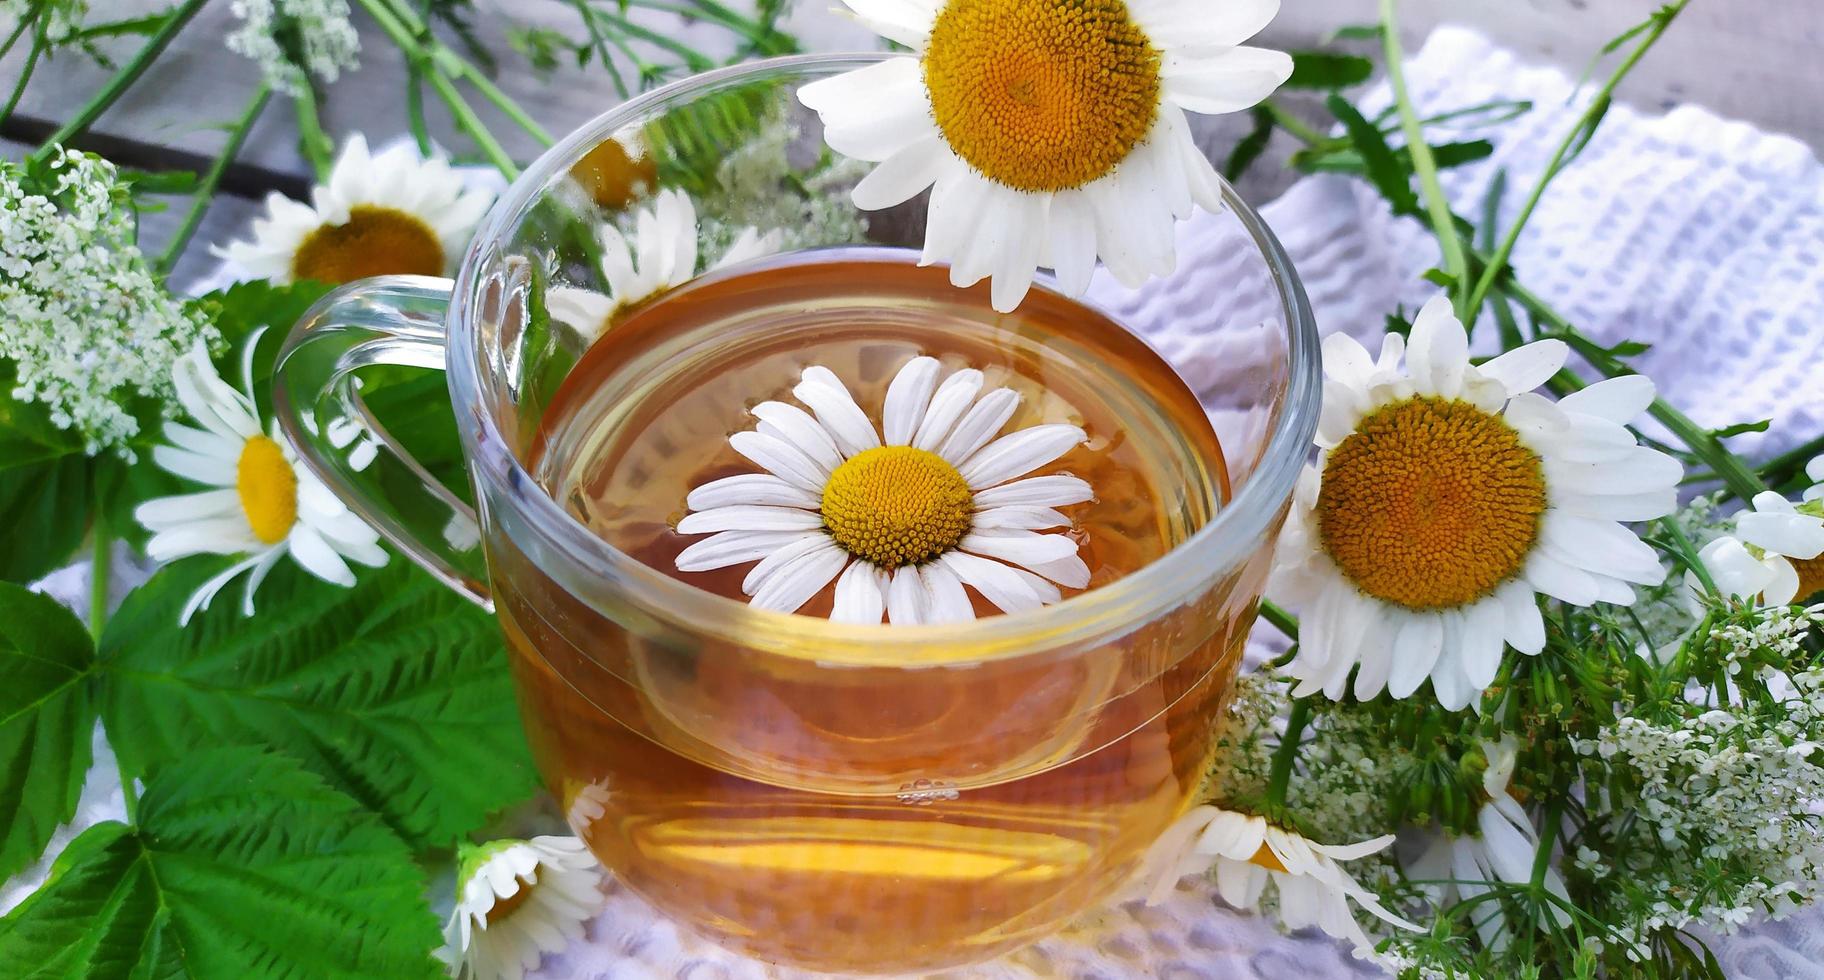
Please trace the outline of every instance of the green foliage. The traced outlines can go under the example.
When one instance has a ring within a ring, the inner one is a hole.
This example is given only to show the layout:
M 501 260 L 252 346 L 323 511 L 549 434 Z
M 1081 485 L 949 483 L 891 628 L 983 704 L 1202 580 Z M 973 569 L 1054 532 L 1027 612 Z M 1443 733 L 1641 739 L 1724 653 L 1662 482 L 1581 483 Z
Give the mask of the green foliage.
M 374 816 L 292 760 L 247 747 L 201 749 L 158 771 L 148 783 L 136 827 L 107 822 L 87 830 L 58 858 L 48 883 L 0 922 L 0 962 L 28 971 L 11 975 L 33 978 L 232 978 L 431 977 L 440 975 L 428 953 L 440 941 L 436 925 L 420 897 L 425 884 L 405 845 Z
M 1403 167 L 1381 131 L 1361 115 L 1355 107 L 1340 96 L 1332 94 L 1325 104 L 1344 126 L 1361 159 L 1364 174 L 1386 199 L 1396 215 L 1417 215 L 1421 213 L 1418 198 L 1412 189 L 1410 167 Z
M 94 649 L 88 634 L 71 613 L 54 600 L 12 584 L 0 583 L 0 706 L 0 881 L 39 858 L 54 829 L 73 815 L 91 759 L 91 737 L 96 715 L 93 694 Z
M 1292 52 L 1293 70 L 1285 84 L 1285 88 L 1333 90 L 1362 83 L 1370 79 L 1374 69 L 1373 62 L 1366 58 L 1351 55 L 1318 51 Z
M 1270 111 L 1262 107 L 1255 107 L 1250 114 L 1253 124 L 1249 133 L 1236 143 L 1221 169 L 1224 176 L 1231 181 L 1236 180 L 1259 158 L 1269 144 L 1274 129 L 1274 119 Z
M 414 846 L 443 846 L 478 827 L 488 815 L 525 797 L 534 785 L 497 627 L 492 619 L 404 561 L 364 575 L 352 590 L 327 585 L 282 561 L 259 589 L 259 615 L 244 618 L 231 591 L 180 631 L 174 627 L 181 604 L 218 565 L 194 559 L 165 569 L 132 595 L 107 625 L 99 649 L 106 678 L 100 708 L 124 771 L 136 775 L 169 765 L 213 744 L 266 744 L 291 755 L 375 812 Z
M 12 397 L 15 369 L 11 362 L 0 357 L 0 528 L 7 529 L 0 536 L 0 582 L 30 582 L 67 563 L 68 556 L 81 544 L 90 514 L 79 502 L 91 500 L 94 475 L 93 461 L 84 454 L 81 436 L 53 425 L 42 403 L 23 403 Z

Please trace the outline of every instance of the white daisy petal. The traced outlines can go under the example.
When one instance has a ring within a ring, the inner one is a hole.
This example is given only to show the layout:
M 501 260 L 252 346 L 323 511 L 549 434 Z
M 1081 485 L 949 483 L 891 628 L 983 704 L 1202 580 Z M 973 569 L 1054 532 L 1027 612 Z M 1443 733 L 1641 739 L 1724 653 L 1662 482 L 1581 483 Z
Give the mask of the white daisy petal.
M 1033 531 L 998 529 L 972 532 L 964 536 L 959 546 L 962 550 L 1026 567 L 1062 560 L 1077 553 L 1077 542 L 1064 534 L 1041 534 Z
M 829 547 L 835 547 L 824 533 L 804 533 L 763 557 L 746 575 L 742 584 L 742 591 L 750 597 L 764 586 L 779 569 L 803 556 L 822 551 Z
M 1464 373 L 1468 367 L 1468 347 L 1466 330 L 1453 313 L 1448 296 L 1441 294 L 1426 302 L 1413 322 L 1407 349 L 1407 362 L 1414 387 L 1418 393 L 1452 399 L 1462 392 Z
M 731 505 L 689 514 L 679 521 L 676 529 L 683 534 L 699 534 L 735 530 L 758 531 L 803 531 L 821 528 L 824 521 L 818 513 L 797 508 L 753 505 Z
M 1596 416 L 1618 424 L 1628 424 L 1644 412 L 1654 399 L 1656 390 L 1652 380 L 1640 375 L 1628 375 L 1598 382 L 1559 400 L 1558 404 L 1562 409 Z
M 925 565 L 919 569 L 920 579 L 927 595 L 927 603 L 924 609 L 925 621 L 932 623 L 952 623 L 969 621 L 976 618 L 973 604 L 965 592 L 962 581 L 956 573 L 940 561 Z
M 1000 438 L 979 451 L 958 467 L 964 479 L 972 489 L 990 488 L 1053 462 L 1087 439 L 1086 434 L 1078 426 L 1062 423 L 1052 423 L 1030 427 Z
M 803 379 L 793 390 L 794 396 L 811 408 L 817 419 L 828 432 L 845 456 L 852 456 L 881 444 L 876 431 L 840 380 L 825 368 L 813 366 L 803 371 Z
M 831 436 L 810 414 L 795 406 L 775 401 L 767 401 L 755 405 L 749 412 L 762 421 L 757 430 L 779 439 L 796 449 L 820 468 L 820 480 L 826 478 L 830 471 L 841 464 L 843 458 Z
M 1392 698 L 1401 699 L 1410 696 L 1431 673 L 1443 648 L 1444 633 L 1441 619 L 1434 615 L 1411 615 L 1406 618 L 1395 638 L 1392 653 L 1393 665 L 1388 677 L 1388 693 Z
M 1482 375 L 1500 382 L 1510 395 L 1532 390 L 1542 385 L 1561 369 L 1568 356 L 1568 346 L 1562 341 L 1553 338 L 1534 342 L 1504 353 L 1480 365 L 1477 369 Z
M 742 529 L 718 532 L 685 548 L 675 559 L 675 566 L 682 572 L 697 572 L 711 570 L 761 559 L 788 545 L 807 537 L 822 538 L 821 532 L 781 531 L 759 531 Z
M 937 453 L 948 462 L 960 467 L 995 436 L 1012 416 L 1019 404 L 1019 395 L 1010 389 L 1000 388 L 984 394 L 956 425 Z
M 936 387 L 940 364 L 934 357 L 922 356 L 914 358 L 901 368 L 890 384 L 884 400 L 882 412 L 883 445 L 905 445 L 910 443 L 924 417 Z
M 704 510 L 736 504 L 799 507 L 815 510 L 820 504 L 822 496 L 770 474 L 741 474 L 704 484 L 690 491 L 686 499 L 687 506 L 692 510 Z
M 1209 114 L 1231 113 L 1251 108 L 1271 94 L 1291 76 L 1293 59 L 1283 52 L 1238 45 L 1206 54 L 1180 50 L 1169 52 L 1163 60 L 1161 71 L 1164 94 L 1172 103 L 1194 112 Z
M 976 506 L 983 509 L 1007 506 L 1063 506 L 1093 500 L 1093 490 L 1087 482 L 1074 476 L 1060 474 L 1034 477 L 1007 483 L 978 492 L 975 496 Z
M 1545 638 L 1543 618 L 1534 593 L 1524 580 L 1516 579 L 1503 584 L 1496 591 L 1504 612 L 1504 631 L 1507 642 L 1517 650 L 1526 654 L 1537 654 L 1543 649 Z
M 964 583 L 973 588 L 991 603 L 1004 612 L 1015 613 L 1039 608 L 1043 604 L 1039 595 L 1033 591 L 1031 585 L 1010 566 L 999 562 L 954 550 L 939 557 L 935 563 L 951 572 Z
M 1005 506 L 978 510 L 973 521 L 973 526 L 978 529 L 1015 529 L 1038 530 L 1069 526 L 1073 523 L 1069 517 L 1050 507 L 1018 506 Z
M 801 556 L 783 565 L 755 591 L 750 601 L 752 607 L 788 613 L 794 612 L 827 586 L 850 561 L 849 555 L 832 543 L 823 548 Z
M 969 408 L 984 383 L 984 375 L 978 370 L 970 368 L 957 371 L 944 380 L 934 394 L 911 442 L 915 448 L 935 452 L 948 436 L 957 422 Z
M 889 623 L 900 625 L 918 625 L 927 621 L 930 604 L 930 593 L 922 578 L 920 570 L 914 566 L 902 566 L 894 571 L 886 588 L 885 603 Z
M 1088 566 L 1079 555 L 1073 554 L 1062 559 L 1050 562 L 1027 563 L 1026 568 L 1066 588 L 1081 589 L 1087 588 L 1092 576 Z
M 885 610 L 886 574 L 865 562 L 855 561 L 850 563 L 837 580 L 832 611 L 830 621 L 859 624 L 878 624 Z
M 951 151 L 941 134 L 933 133 L 903 147 L 889 156 L 858 182 L 851 192 L 851 198 L 856 207 L 866 211 L 881 210 L 896 206 L 916 196 L 935 183 L 945 160 L 950 158 Z
M 729 440 L 730 446 L 738 453 L 794 487 L 810 492 L 820 494 L 827 475 L 815 462 L 791 444 L 775 436 L 755 431 L 735 433 Z
M 866 67 L 806 84 L 797 91 L 800 102 L 820 115 L 824 125 L 824 141 L 839 153 L 865 161 L 880 162 L 924 136 L 934 128 L 919 60 L 913 56 L 893 57 Z
M 302 526 L 294 528 L 286 543 L 290 554 L 305 570 L 325 581 L 346 587 L 352 586 L 355 581 L 353 573 L 341 557 L 314 529 Z

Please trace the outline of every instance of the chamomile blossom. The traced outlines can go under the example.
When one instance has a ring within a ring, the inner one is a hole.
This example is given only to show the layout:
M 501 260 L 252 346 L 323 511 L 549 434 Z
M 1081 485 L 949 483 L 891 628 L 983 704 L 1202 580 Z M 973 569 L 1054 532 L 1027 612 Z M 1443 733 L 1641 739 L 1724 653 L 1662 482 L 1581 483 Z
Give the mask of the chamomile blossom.
M 111 162 L 67 149 L 54 153 L 37 175 L 21 165 L 0 161 L 0 354 L 14 365 L 12 397 L 44 406 L 51 423 L 80 437 L 88 454 L 110 450 L 131 459 L 130 441 L 139 434 L 142 409 L 157 414 L 170 410 L 172 366 L 195 343 L 214 343 L 219 335 L 207 318 L 164 290 L 136 247 L 136 219 L 127 185 Z
M 1820 454 L 1807 462 L 1805 472 L 1812 485 L 1803 491 L 1802 499 L 1806 501 L 1824 500 L 1824 454 Z
M 1351 902 L 1391 925 L 1416 931 L 1419 927 L 1388 909 L 1337 863 L 1377 854 L 1394 844 L 1393 834 L 1349 845 L 1322 845 L 1258 816 L 1202 804 L 1189 810 L 1161 837 L 1141 874 L 1154 876 L 1148 904 L 1162 902 L 1179 879 L 1188 874 L 1212 871 L 1221 897 L 1238 910 L 1255 908 L 1269 880 L 1278 888 L 1278 914 L 1285 928 L 1294 930 L 1315 925 L 1332 937 L 1350 941 L 1359 952 L 1374 946 L 1354 918 Z
M 619 312 L 690 281 L 699 273 L 699 229 L 695 206 L 688 195 L 672 188 L 658 192 L 651 207 L 635 211 L 633 242 L 612 224 L 603 224 L 598 232 L 602 253 L 600 269 L 607 293 L 573 287 L 556 287 L 547 291 L 547 310 L 553 319 L 567 324 L 589 339 L 605 331 Z M 720 269 L 776 252 L 781 238 L 777 230 L 763 234 L 753 227 L 743 228 L 725 251 L 702 271 Z
M 542 836 L 526 840 L 499 840 L 477 847 L 459 847 L 457 904 L 444 930 L 445 945 L 435 952 L 457 978 L 517 980 L 538 964 L 544 954 L 561 950 L 583 936 L 583 925 L 601 906 L 599 866 L 580 840 L 573 837 Z
M 1805 600 L 1824 590 L 1824 502 L 1814 497 L 1795 504 L 1774 491 L 1763 491 L 1750 500 L 1747 508 L 1735 517 L 1735 534 L 1718 537 L 1704 546 L 1698 558 L 1721 594 L 1774 607 Z M 1704 592 L 1702 581 L 1694 572 L 1686 572 L 1686 585 L 1694 595 Z
M 846 156 L 880 164 L 853 188 L 852 199 L 863 211 L 892 207 L 932 188 L 922 262 L 949 262 L 952 283 L 965 287 L 991 276 L 993 307 L 1010 312 L 1026 294 L 1040 265 L 1054 269 L 1064 292 L 1082 294 L 1098 257 L 1118 281 L 1131 286 L 1174 269 L 1174 224 L 1200 206 L 1213 212 L 1221 207 L 1221 180 L 1193 139 L 1185 112 L 1230 113 L 1256 105 L 1289 77 L 1293 61 L 1281 52 L 1241 45 L 1277 15 L 1279 0 L 1084 0 L 842 0 L 864 25 L 913 52 L 803 86 L 798 99 L 821 116 L 827 145 Z
M 1511 734 L 1498 742 L 1483 745 L 1488 765 L 1483 774 L 1484 799 L 1477 811 L 1477 834 L 1439 834 L 1408 870 L 1412 879 L 1437 883 L 1444 901 L 1476 902 L 1470 918 L 1485 946 L 1499 950 L 1509 941 L 1511 934 L 1501 900 L 1487 897 L 1500 885 L 1529 885 L 1532 881 L 1541 838 L 1510 787 L 1518 746 Z M 1550 895 L 1568 906 L 1570 898 L 1558 869 L 1547 863 L 1541 883 Z M 1570 926 L 1571 916 L 1566 907 L 1550 902 L 1550 915 L 1560 929 Z
M 1074 537 L 1046 530 L 1071 527 L 1072 519 L 1055 508 L 1091 500 L 1090 484 L 1070 474 L 1027 475 L 1051 465 L 1087 438 L 1083 429 L 1063 421 L 1029 426 L 996 439 L 1019 407 L 1019 394 L 1004 387 L 983 393 L 984 375 L 973 367 L 956 370 L 939 383 L 940 363 L 921 355 L 900 368 L 885 393 L 879 430 L 832 371 L 820 366 L 807 367 L 792 394 L 810 410 L 772 400 L 754 406 L 758 427 L 729 437 L 731 448 L 766 471 L 716 480 L 691 490 L 678 532 L 710 536 L 687 547 L 675 559 L 680 571 L 697 572 L 757 561 L 742 583 L 753 607 L 793 613 L 834 581 L 832 621 L 908 625 L 963 621 L 976 617 L 966 586 L 1006 613 L 1032 609 L 1061 600 L 1060 587 L 1083 589 L 1091 577 Z
M 236 577 L 247 574 L 242 613 L 252 615 L 255 590 L 280 559 L 288 555 L 302 568 L 323 580 L 346 587 L 355 584 L 349 561 L 377 568 L 388 561 L 375 532 L 308 471 L 299 466 L 289 442 L 276 426 L 264 431 L 252 396 L 251 361 L 259 333 L 246 340 L 242 366 L 244 390 L 236 390 L 221 379 L 201 341 L 172 368 L 176 397 L 196 425 L 168 422 L 163 433 L 171 444 L 154 447 L 153 462 L 169 472 L 213 489 L 147 501 L 136 508 L 134 517 L 153 534 L 145 551 L 152 560 L 167 561 L 198 554 L 237 555 L 241 559 L 200 586 L 180 612 L 180 625 L 209 605 L 217 593 Z
M 351 12 L 347 0 L 236 0 L 228 7 L 241 24 L 224 38 L 227 49 L 257 62 L 269 87 L 292 96 L 305 95 L 313 79 L 326 84 L 336 81 L 342 71 L 356 68 L 360 37 L 350 19 Z
M 1353 670 L 1355 697 L 1408 697 L 1429 677 L 1437 702 L 1450 711 L 1469 705 L 1495 678 L 1506 644 L 1528 655 L 1542 650 L 1546 636 L 1536 596 L 1542 593 L 1576 605 L 1634 602 L 1633 584 L 1658 584 L 1665 574 L 1654 550 L 1620 522 L 1653 519 L 1673 511 L 1682 468 L 1671 456 L 1638 445 L 1625 425 L 1646 408 L 1655 393 L 1651 381 L 1634 375 L 1600 382 L 1554 403 L 1532 391 L 1560 369 L 1568 350 L 1556 339 L 1531 343 L 1476 366 L 1469 359 L 1466 334 L 1443 296 L 1426 304 L 1413 323 L 1410 348 L 1389 333 L 1377 361 L 1345 334 L 1326 337 L 1324 405 L 1318 428 L 1319 460 L 1303 474 L 1280 542 L 1270 594 L 1302 610 L 1299 651 L 1287 671 L 1300 681 L 1298 697 L 1321 690 L 1332 699 L 1343 697 Z
M 251 240 L 233 242 L 212 251 L 252 277 L 285 283 L 304 279 L 339 284 L 367 277 L 394 274 L 444 275 L 462 254 L 477 223 L 492 202 L 492 191 L 470 184 L 441 157 L 424 158 L 406 141 L 374 155 L 359 133 L 348 140 L 326 183 L 314 188 L 311 205 L 291 200 L 275 192 L 266 198 L 266 216 L 253 222 Z

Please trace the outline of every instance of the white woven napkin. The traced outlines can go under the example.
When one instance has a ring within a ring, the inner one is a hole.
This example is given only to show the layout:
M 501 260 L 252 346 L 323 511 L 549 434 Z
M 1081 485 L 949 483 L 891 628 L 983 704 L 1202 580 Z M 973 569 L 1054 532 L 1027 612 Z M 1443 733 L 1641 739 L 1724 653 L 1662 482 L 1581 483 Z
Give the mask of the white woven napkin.
M 1543 201 L 1513 262 L 1525 282 L 1603 343 L 1632 338 L 1656 345 L 1637 362 L 1688 415 L 1709 426 L 1771 417 L 1771 432 L 1741 437 L 1738 448 L 1764 455 L 1803 441 L 1824 428 L 1824 321 L 1824 169 L 1804 145 L 1685 105 L 1654 117 L 1618 106 L 1610 111 L 1599 134 Z M 1226 909 L 1206 882 L 1188 878 L 1156 909 L 1129 903 L 1087 915 L 1058 935 L 995 962 L 944 976 L 1006 980 L 1035 977 L 1305 980 L 1379 974 L 1321 935 L 1282 936 L 1263 918 Z M 1409 219 L 1394 220 L 1371 190 L 1350 178 L 1314 176 L 1261 210 L 1290 251 L 1323 329 L 1371 338 L 1397 303 L 1415 310 L 1434 289 L 1416 277 L 1439 260 L 1427 231 Z M 1576 112 L 1565 104 L 1575 86 L 1561 71 L 1527 66 L 1473 32 L 1441 27 L 1406 67 L 1414 98 L 1426 110 L 1446 110 L 1497 98 L 1531 98 L 1537 110 L 1487 135 L 1499 140 L 1493 159 L 1447 173 L 1445 186 L 1458 210 L 1472 214 L 1497 167 L 1510 171 L 1506 220 Z M 605 911 L 587 926 L 586 941 L 546 959 L 534 976 L 556 980 L 804 978 L 809 975 L 737 957 L 678 928 L 637 897 L 610 883 Z M 1717 950 L 1730 976 L 1750 980 L 1824 977 L 1824 915 L 1811 912 L 1719 941 Z M 119 818 L 120 796 L 111 769 L 96 769 L 76 825 L 59 833 L 56 848 L 94 821 Z M 1155 323 L 1194 322 L 1173 309 L 1195 310 L 1204 298 L 1183 289 L 1122 303 Z M 1215 245 L 1206 227 L 1191 221 L 1180 236 L 1186 264 Z M 0 887 L 0 910 L 16 902 L 40 880 L 48 862 Z M 53 593 L 77 603 L 87 590 L 79 572 L 61 574 Z M 1163 326 L 1148 336 L 1164 350 L 1189 343 Z M 1371 109 L 1387 103 L 1384 88 L 1366 98 Z

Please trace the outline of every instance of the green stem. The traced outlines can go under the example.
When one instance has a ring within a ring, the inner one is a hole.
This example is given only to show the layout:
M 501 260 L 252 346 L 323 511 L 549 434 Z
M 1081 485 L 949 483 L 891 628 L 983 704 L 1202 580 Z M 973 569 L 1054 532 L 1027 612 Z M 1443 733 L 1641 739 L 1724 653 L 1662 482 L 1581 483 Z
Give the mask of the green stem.
M 1457 313 L 1460 320 L 1470 321 L 1469 309 L 1464 303 L 1468 267 L 1464 247 L 1438 177 L 1438 169 L 1430 147 L 1425 139 L 1420 118 L 1410 99 L 1404 77 L 1395 8 L 1397 0 L 1381 0 L 1381 31 L 1389 83 L 1400 111 L 1402 126 L 1415 173 L 1419 180 L 1428 215 L 1441 248 L 1445 271 L 1457 286 Z
M 430 157 L 434 149 L 424 112 L 424 73 L 418 65 L 412 64 L 410 68 L 406 96 L 408 120 L 409 127 L 421 156 Z
M 190 241 L 201 221 L 226 170 L 240 151 L 255 122 L 271 99 L 271 89 L 262 83 L 239 121 L 231 131 L 223 148 L 213 162 L 194 194 L 192 203 L 182 223 L 156 262 L 156 268 L 163 274 L 169 273 Z
M 447 48 L 440 48 L 437 58 L 451 62 L 461 76 L 472 84 L 478 92 L 513 122 L 545 147 L 553 145 L 555 141 L 552 135 L 535 120 L 513 99 L 503 91 L 474 64 L 457 56 L 455 52 Z
M 1315 145 L 1327 143 L 1329 139 L 1291 112 L 1269 99 L 1261 104 L 1262 109 L 1269 114 L 1277 125 L 1307 145 Z
M 437 92 L 451 112 L 457 124 L 477 145 L 494 166 L 509 180 L 517 179 L 520 171 L 510 155 L 498 142 L 448 78 L 440 72 L 432 71 L 427 76 L 433 89 Z
M 455 86 L 446 70 L 446 66 L 474 83 L 480 72 L 455 52 L 437 45 L 435 49 L 427 48 L 419 38 L 427 29 L 415 13 L 382 0 L 358 0 L 364 8 L 409 61 L 421 67 L 427 80 L 451 112 L 458 127 L 466 133 L 496 168 L 510 180 L 518 178 L 519 168 Z M 524 114 L 511 99 L 490 84 L 476 86 L 488 98 L 505 111 L 523 126 L 530 124 L 528 132 L 549 144 L 551 138 Z
M 6 38 L 4 42 L 0 42 L 0 58 L 4 58 L 12 49 L 28 28 L 32 27 L 34 23 L 34 18 L 28 15 L 20 18 L 18 22 Z
M 1606 111 L 1619 84 L 1654 45 L 1690 0 L 1678 0 L 1655 15 L 1653 26 L 1610 76 L 1559 144 L 1493 256 L 1487 262 L 1464 306 L 1465 311 L 1471 314 L 1480 309 L 1481 303 L 1507 264 L 1523 230 L 1548 186 L 1567 162 L 1574 148 L 1587 141 L 1591 131 Z
M 333 169 L 334 143 L 322 126 L 318 104 L 313 90 L 307 86 L 294 99 L 294 108 L 299 134 L 299 145 L 302 152 L 311 165 L 316 178 L 320 182 L 326 181 Z
M 1682 528 L 1671 515 L 1659 520 L 1672 542 L 1680 560 L 1693 572 L 1710 595 L 1720 595 L 1720 592 L 1708 570 L 1703 564 L 1696 549 Z
M 129 824 L 136 820 L 137 809 L 139 800 L 133 779 L 126 770 L 124 764 L 120 763 L 117 756 L 117 772 L 121 783 L 123 796 L 124 808 Z
M 82 133 L 135 82 L 158 57 L 182 28 L 200 11 L 206 0 L 184 0 L 183 4 L 166 17 L 162 25 L 135 54 L 132 59 L 113 75 L 106 85 L 87 102 L 34 152 L 32 159 L 38 161 L 48 158 L 51 147 L 65 143 Z
M 619 70 L 615 67 L 605 39 L 596 22 L 594 12 L 587 4 L 586 0 L 573 0 L 573 5 L 584 25 L 596 50 L 598 59 L 611 78 L 620 97 L 624 100 L 629 97 L 629 92 Z
M 99 641 L 109 613 L 109 591 L 110 587 L 113 537 L 108 531 L 104 523 L 98 520 L 94 526 L 89 603 L 89 625 L 92 636 Z
M 1303 732 L 1309 723 L 1311 712 L 1309 699 L 1295 699 L 1288 716 L 1286 730 L 1272 758 L 1266 800 L 1269 818 L 1279 823 L 1285 819 L 1284 811 L 1286 794 L 1293 765 L 1299 750 Z
M 1297 641 L 1299 624 L 1298 619 L 1286 610 L 1269 600 L 1262 599 L 1259 606 L 1260 616 L 1290 639 Z
M 1783 483 L 1787 477 L 1787 470 L 1800 471 L 1813 458 L 1824 452 L 1824 434 L 1767 461 L 1759 469 L 1764 478 Z
M 706 20 L 720 25 L 754 43 L 777 34 L 773 28 L 742 16 L 727 7 L 709 0 L 691 0 L 688 5 L 665 2 L 661 0 L 630 0 L 630 5 L 671 13 L 685 18 Z M 781 36 L 787 43 L 780 45 L 778 41 L 760 48 L 760 53 L 773 54 L 789 53 L 797 48 Z
M 714 66 L 714 62 L 697 51 L 660 33 L 653 31 L 620 16 L 602 13 L 597 15 L 613 24 L 630 37 L 650 43 L 677 56 L 691 71 L 704 71 Z
M 0 126 L 4 124 L 11 116 L 22 97 L 32 76 L 38 61 L 47 46 L 44 31 L 40 29 L 33 32 L 33 42 L 20 76 L 3 108 L 0 108 Z

